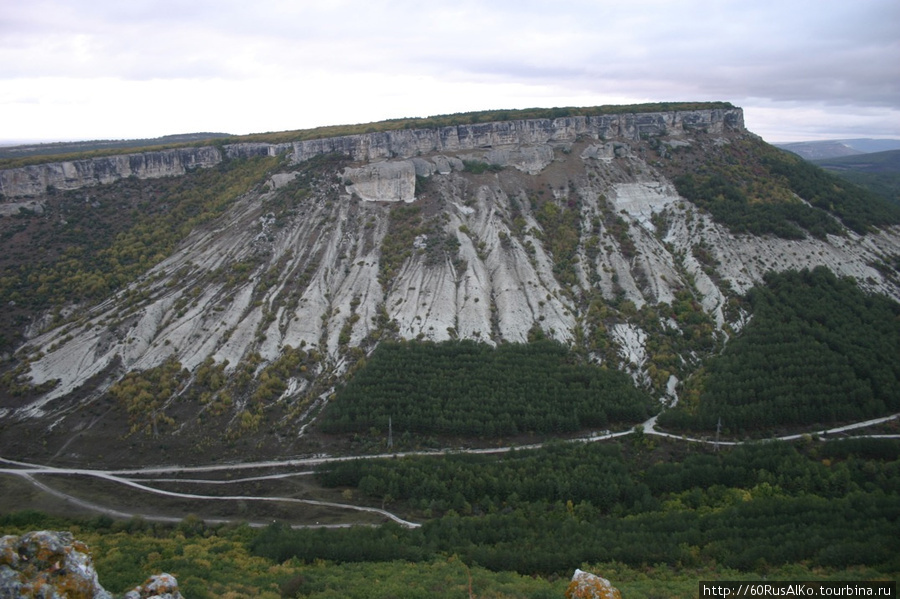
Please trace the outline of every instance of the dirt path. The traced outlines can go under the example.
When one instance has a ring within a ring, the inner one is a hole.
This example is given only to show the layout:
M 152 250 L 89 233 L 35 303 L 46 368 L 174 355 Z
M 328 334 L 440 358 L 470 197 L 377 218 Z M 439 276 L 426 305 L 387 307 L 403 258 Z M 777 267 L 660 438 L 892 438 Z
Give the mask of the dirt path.
M 474 449 L 386 453 L 377 455 L 339 456 L 320 455 L 307 458 L 190 467 L 177 465 L 108 471 L 92 469 L 59 468 L 0 458 L 0 463 L 9 467 L 0 468 L 0 473 L 19 476 L 42 491 L 85 509 L 117 518 L 143 517 L 148 520 L 168 522 L 180 522 L 181 518 L 125 512 L 87 501 L 55 489 L 36 478 L 37 476 L 70 475 L 90 476 L 151 494 L 195 501 L 226 501 L 277 502 L 302 504 L 375 514 L 409 528 L 418 528 L 421 524 L 406 520 L 384 509 L 342 503 L 290 497 L 243 495 L 214 496 L 195 493 L 182 493 L 156 488 L 151 483 L 178 482 L 196 484 L 221 485 L 311 475 L 311 470 L 297 472 L 298 468 L 311 468 L 321 464 L 360 459 L 395 458 L 414 455 L 445 455 L 451 453 L 495 454 L 524 449 L 539 448 L 543 443 L 526 446 Z M 595 442 L 632 434 L 641 426 L 644 434 L 655 435 L 683 441 L 730 446 L 746 443 L 742 441 L 722 441 L 688 437 L 657 430 L 656 415 L 634 429 L 592 435 L 571 440 L 574 442 Z M 272 474 L 219 480 L 155 478 L 143 478 L 163 474 L 212 473 L 267 468 L 291 470 Z M 900 418 L 900 413 L 889 416 L 819 431 L 781 436 L 770 440 L 792 441 L 813 434 L 824 440 L 855 430 L 872 426 Z M 297 525 L 294 527 L 344 527 L 350 524 Z M 869 438 L 900 438 L 900 435 L 857 435 Z M 209 520 L 212 523 L 225 523 L 233 521 L 226 519 Z M 250 525 L 260 527 L 270 523 L 259 522 Z

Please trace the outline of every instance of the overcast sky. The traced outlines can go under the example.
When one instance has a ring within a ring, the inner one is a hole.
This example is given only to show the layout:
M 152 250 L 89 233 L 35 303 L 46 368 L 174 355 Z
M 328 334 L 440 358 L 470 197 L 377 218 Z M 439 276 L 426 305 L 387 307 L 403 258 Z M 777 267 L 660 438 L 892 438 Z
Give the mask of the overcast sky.
M 900 0 L 552 0 L 333 0 L 0 0 L 0 140 L 53 140 L 141 138 L 200 131 L 242 134 L 501 108 L 576 106 L 645 102 L 724 100 L 744 108 L 747 127 L 771 142 L 860 137 L 900 137 Z

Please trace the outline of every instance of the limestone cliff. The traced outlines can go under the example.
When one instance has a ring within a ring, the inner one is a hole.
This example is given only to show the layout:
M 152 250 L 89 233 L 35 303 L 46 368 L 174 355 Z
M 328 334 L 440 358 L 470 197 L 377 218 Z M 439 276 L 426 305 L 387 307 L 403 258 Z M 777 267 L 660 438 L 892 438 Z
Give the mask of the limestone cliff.
M 639 140 L 641 136 L 682 135 L 694 131 L 721 132 L 726 129 L 743 130 L 743 115 L 741 109 L 712 109 L 686 112 L 649 113 L 500 122 L 415 130 L 404 130 L 336 137 L 280 144 L 242 143 L 223 146 L 228 158 L 243 158 L 290 153 L 293 162 L 302 162 L 323 154 L 342 154 L 358 161 L 371 162 L 399 157 L 410 158 L 424 154 L 570 141 L 579 136 L 606 139 Z M 0 195 L 10 198 L 42 195 L 51 187 L 63 190 L 108 183 L 127 177 L 149 178 L 182 175 L 189 169 L 217 165 L 224 157 L 215 146 L 154 151 L 44 164 L 0 170 Z
M 221 153 L 214 147 L 201 147 L 166 150 L 43 164 L 11 169 L 0 170 L 0 193 L 7 198 L 44 195 L 49 187 L 63 190 L 110 183 L 126 177 L 150 178 L 182 175 L 190 169 L 213 166 L 221 161 Z

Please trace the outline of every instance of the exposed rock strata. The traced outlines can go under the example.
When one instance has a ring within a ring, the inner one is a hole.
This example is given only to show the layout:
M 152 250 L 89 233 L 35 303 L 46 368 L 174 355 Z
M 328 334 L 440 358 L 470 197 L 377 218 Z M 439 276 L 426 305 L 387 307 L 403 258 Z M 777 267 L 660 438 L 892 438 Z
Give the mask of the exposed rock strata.
M 433 129 L 400 130 L 295 142 L 293 143 L 292 158 L 295 162 L 301 162 L 322 154 L 342 154 L 358 161 L 373 161 L 397 158 L 405 158 L 434 153 L 446 153 L 506 146 L 531 145 L 574 141 L 580 137 L 607 140 L 613 139 L 638 140 L 645 136 L 679 136 L 702 130 L 708 133 L 721 133 L 727 130 L 744 130 L 743 110 L 735 108 L 691 111 L 564 117 L 553 119 L 536 119 L 453 126 Z
M 224 147 L 225 156 L 238 159 L 290 153 L 293 163 L 302 162 L 323 154 L 341 154 L 362 162 L 407 158 L 433 153 L 573 141 L 579 137 L 636 140 L 644 136 L 679 136 L 700 130 L 715 133 L 731 130 L 743 130 L 743 114 L 740 108 L 674 112 L 631 114 L 510 121 L 427 129 L 389 131 L 278 144 L 258 143 L 229 144 Z M 7 198 L 42 195 L 51 187 L 65 190 L 107 183 L 131 176 L 146 178 L 180 175 L 192 168 L 214 166 L 224 158 L 215 146 L 155 151 L 45 164 L 0 170 L 0 193 Z M 531 173 L 547 157 L 545 149 L 521 150 L 514 158 L 498 156 L 488 159 L 511 163 Z
M 44 164 L 4 170 L 0 170 L 0 194 L 9 198 L 44 195 L 49 188 L 65 190 L 110 183 L 126 177 L 151 178 L 182 175 L 190 169 L 213 166 L 221 161 L 221 153 L 215 147 L 201 147 L 164 150 Z

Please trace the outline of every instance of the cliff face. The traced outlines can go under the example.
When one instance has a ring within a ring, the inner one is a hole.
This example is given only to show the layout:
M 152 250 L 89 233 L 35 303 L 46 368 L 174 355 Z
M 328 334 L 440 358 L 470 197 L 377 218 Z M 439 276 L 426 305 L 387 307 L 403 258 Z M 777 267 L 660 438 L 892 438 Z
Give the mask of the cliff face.
M 409 158 L 423 154 L 469 150 L 480 148 L 574 140 L 577 136 L 588 136 L 597 139 L 638 139 L 642 136 L 679 135 L 700 130 L 716 133 L 726 129 L 743 130 L 743 114 L 739 108 L 680 112 L 612 115 L 593 117 L 573 117 L 452 126 L 438 129 L 405 130 L 337 137 L 284 144 L 249 143 L 225 145 L 225 154 L 230 158 L 243 158 L 290 153 L 292 162 L 302 162 L 323 154 L 341 154 L 358 161 L 374 161 L 400 157 Z M 212 146 L 157 151 L 44 164 L 0 171 L 0 193 L 8 199 L 42 195 L 51 187 L 64 190 L 109 183 L 127 177 L 150 178 L 181 175 L 193 168 L 214 166 L 223 160 L 221 152 Z
M 8 198 L 43 195 L 49 187 L 65 190 L 110 183 L 126 177 L 151 178 L 182 175 L 190 169 L 213 166 L 221 161 L 221 153 L 214 147 L 176 149 L 103 157 L 82 160 L 43 164 L 12 169 L 0 170 L 0 194 Z
M 418 155 L 523 145 L 536 145 L 557 142 L 573 142 L 579 137 L 608 140 L 637 140 L 644 136 L 678 136 L 693 132 L 721 133 L 725 130 L 744 130 L 742 109 L 735 108 L 678 112 L 569 117 L 553 119 L 537 119 L 454 126 L 435 129 L 393 131 L 298 142 L 292 143 L 292 159 L 301 162 L 318 155 L 335 153 L 349 156 L 354 160 L 371 161 L 399 158 L 410 158 Z
M 699 156 L 748 137 L 740 109 L 535 120 L 368 134 L 279 145 L 245 144 L 225 147 L 228 158 L 287 153 L 291 158 L 254 191 L 240 198 L 213 226 L 196 231 L 168 257 L 127 290 L 32 338 L 26 374 L 36 384 L 58 381 L 53 389 L 36 398 L 0 406 L 0 415 L 17 422 L 45 422 L 79 431 L 77 403 L 93 401 L 127 372 L 156 368 L 172 358 L 194 378 L 204 363 L 220 366 L 225 376 L 237 376 L 247 363 L 256 377 L 292 348 L 316 352 L 316 363 L 284 381 L 270 408 L 304 407 L 329 388 L 326 384 L 386 336 L 439 341 L 460 338 L 494 343 L 526 341 L 534 332 L 587 349 L 591 361 L 627 370 L 637 382 L 673 400 L 683 379 L 700 361 L 700 346 L 681 345 L 673 365 L 664 368 L 656 355 L 660 339 L 687 339 L 695 333 L 674 307 L 693 306 L 710 324 L 707 349 L 723 342 L 748 316 L 729 307 L 729 298 L 761 282 L 764 272 L 826 265 L 838 274 L 855 277 L 866 288 L 900 298 L 897 282 L 871 266 L 884 256 L 900 255 L 900 231 L 887 229 L 870 234 L 796 240 L 733 234 L 681 197 L 662 170 L 664 154 L 688 147 Z M 178 431 L 201 425 L 198 415 L 209 407 L 179 405 L 174 395 L 159 411 L 180 409 Z M 249 406 L 249 391 L 224 408 L 236 418 Z M 316 155 L 344 155 L 343 162 L 313 161 Z

